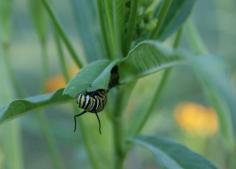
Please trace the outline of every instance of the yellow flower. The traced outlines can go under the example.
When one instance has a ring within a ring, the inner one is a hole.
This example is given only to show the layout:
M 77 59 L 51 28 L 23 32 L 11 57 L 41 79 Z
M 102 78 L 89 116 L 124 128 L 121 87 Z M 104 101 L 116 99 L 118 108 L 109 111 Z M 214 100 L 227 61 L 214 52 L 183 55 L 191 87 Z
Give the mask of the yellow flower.
M 69 73 L 70 77 L 72 77 L 79 72 L 79 68 L 76 66 L 71 66 L 69 69 Z
M 62 74 L 59 74 L 55 75 L 51 77 L 46 81 L 45 86 L 45 90 L 48 92 L 50 92 L 58 89 L 61 88 L 65 87 L 66 83 L 64 78 Z M 79 70 L 77 67 L 73 66 L 69 68 L 69 73 L 70 77 L 74 76 Z
M 191 134 L 196 135 L 203 136 L 207 136 L 215 134 L 218 130 L 218 122 L 216 113 L 212 109 L 196 103 L 186 102 L 188 103 L 183 103 L 177 106 L 175 110 L 175 119 L 177 123 L 182 129 Z

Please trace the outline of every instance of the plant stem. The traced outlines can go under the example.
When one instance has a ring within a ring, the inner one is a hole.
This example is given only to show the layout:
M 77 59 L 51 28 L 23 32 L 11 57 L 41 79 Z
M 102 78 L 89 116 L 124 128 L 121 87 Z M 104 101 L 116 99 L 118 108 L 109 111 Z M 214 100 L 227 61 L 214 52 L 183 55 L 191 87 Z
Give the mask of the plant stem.
M 70 81 L 69 80 L 69 73 L 67 71 L 67 67 L 64 54 L 63 51 L 62 45 L 61 44 L 60 39 L 57 33 L 57 32 L 54 31 L 54 36 L 57 49 L 58 53 L 58 57 L 60 65 L 61 71 L 62 69 L 63 76 L 66 82 Z
M 118 51 L 119 53 L 117 46 L 118 43 L 116 38 L 114 30 L 114 26 L 112 18 L 112 14 L 110 1 L 106 0 L 102 2 L 104 2 L 105 10 L 104 8 L 105 12 L 105 16 L 107 17 L 102 18 L 106 21 L 107 25 L 106 24 L 107 28 L 107 32 L 106 32 L 108 35 L 108 44 L 110 44 L 111 54 L 111 58 L 117 58 L 118 55 L 119 57 Z
M 80 131 L 80 134 L 84 144 L 87 151 L 88 156 L 91 163 L 93 169 L 97 169 L 101 168 L 99 166 L 99 164 L 94 154 L 93 149 L 90 145 L 90 142 L 89 137 L 87 133 L 88 133 L 85 128 L 85 124 L 84 126 L 83 121 L 82 119 L 79 119 L 79 123 L 78 123 Z M 77 108 L 75 104 L 73 104 L 73 108 L 75 113 L 77 112 Z
M 114 110 L 113 121 L 112 126 L 113 124 L 113 129 L 114 151 L 114 158 L 115 156 L 114 165 L 114 169 L 122 169 L 123 167 L 124 156 L 123 145 L 123 132 L 122 115 L 121 109 L 122 105 L 120 104 L 121 102 L 121 98 L 122 100 L 123 93 L 120 92 L 122 91 L 118 91 L 116 99 L 117 100 L 116 103 L 117 103 Z
M 83 65 L 78 56 L 72 45 L 72 44 L 69 40 L 64 31 L 60 25 L 58 20 L 55 15 L 47 0 L 42 0 L 42 2 L 55 28 L 55 29 L 61 37 L 70 54 L 70 57 L 71 55 L 73 61 L 75 62 L 77 66 L 81 68 Z
M 47 143 L 49 152 L 52 159 L 53 164 L 56 169 L 63 169 L 65 168 L 63 162 L 63 161 L 60 156 L 60 154 L 56 145 L 56 142 L 49 128 L 49 127 L 46 116 L 45 116 L 44 112 L 40 112 L 40 111 L 36 113 L 38 122 L 39 122 L 41 130 Z M 42 82 L 41 90 L 44 92 L 44 85 L 49 76 L 49 61 L 47 51 L 47 46 L 46 39 L 40 41 L 41 50 L 42 66 L 42 75 L 43 73 Z
M 170 7 L 172 2 L 172 0 L 164 0 L 164 1 L 161 7 L 160 12 L 158 16 L 158 21 L 155 28 L 154 29 L 150 36 L 150 38 L 158 38 L 160 31 L 165 20 Z
M 48 80 L 49 74 L 49 60 L 47 52 L 47 47 L 46 40 L 41 40 L 43 41 L 40 41 L 41 52 L 42 66 L 42 87 L 41 85 L 42 89 L 41 89 L 44 93 L 44 85 L 47 80 Z
M 130 15 L 129 17 L 128 24 L 127 37 L 124 43 L 123 49 L 124 51 L 124 56 L 126 56 L 131 45 L 133 36 L 135 31 L 136 18 L 137 14 L 138 4 L 138 0 L 132 0 L 131 2 L 131 6 Z
M 124 39 L 125 39 L 123 34 L 125 29 L 125 0 L 114 0 L 112 1 L 113 5 L 113 22 L 114 27 L 115 37 L 117 41 L 117 48 L 120 53 L 118 54 L 122 54 L 122 47 Z
M 4 134 L 4 143 L 6 146 L 6 158 L 10 158 L 9 163 L 9 168 L 14 169 L 22 169 L 24 168 L 21 143 L 21 128 L 18 122 L 19 121 L 14 121 L 5 126 L 5 131 L 3 128 Z M 3 63 L 1 64 L 5 65 L 6 73 L 10 80 L 10 83 L 12 83 L 12 89 L 13 87 L 16 94 L 18 98 L 19 97 L 20 97 L 22 91 L 20 87 L 17 82 L 13 69 L 11 62 L 10 55 L 10 44 L 8 40 L 2 42 L 3 54 Z M 9 93 L 9 97 L 11 97 L 10 95 Z
M 13 87 L 17 97 L 22 97 L 24 94 L 24 92 L 20 86 L 17 80 L 12 66 L 10 54 L 10 43 L 6 41 L 7 42 L 3 42 L 2 46 L 3 50 L 3 55 L 5 62 L 7 71 L 9 75 L 9 77 L 11 81 L 12 87 Z
M 148 119 L 148 118 L 152 112 L 153 108 L 157 105 L 160 99 L 160 97 L 162 93 L 167 81 L 168 81 L 171 71 L 171 69 L 169 68 L 166 70 L 165 70 L 162 76 L 159 84 L 154 93 L 154 97 L 153 97 L 151 102 L 141 122 L 138 126 L 134 132 L 134 135 L 137 135 L 142 129 Z M 180 28 L 176 35 L 175 40 L 173 46 L 173 48 L 177 48 L 179 45 L 182 33 L 182 28 Z
M 63 169 L 65 168 L 62 160 L 60 156 L 60 154 L 56 146 L 55 140 L 49 128 L 48 122 L 46 117 L 44 113 L 45 112 L 37 112 L 36 115 L 37 115 L 37 119 L 40 125 L 41 130 L 45 139 L 47 142 L 48 149 L 54 165 L 54 168 L 59 169 Z
M 152 112 L 154 108 L 157 104 L 159 101 L 164 88 L 169 77 L 171 70 L 172 69 L 167 69 L 163 74 L 161 78 L 160 82 L 154 93 L 154 95 L 150 104 L 143 118 L 142 119 L 142 120 L 134 132 L 134 135 L 136 135 L 141 131 L 149 117 Z
M 112 52 L 109 45 L 109 42 L 107 34 L 107 30 L 106 28 L 104 14 L 103 12 L 104 8 L 103 10 L 103 5 L 102 0 L 97 0 L 97 5 L 99 16 L 100 24 L 103 37 L 103 42 L 104 40 L 106 50 L 107 52 L 108 58 L 111 58 L 112 54 Z
M 188 38 L 187 40 L 188 40 L 193 52 L 196 54 L 205 54 L 209 53 L 208 50 L 204 44 L 203 41 L 200 36 L 199 33 L 196 28 L 194 24 L 189 20 L 186 25 L 185 27 Z
M 82 119 L 79 119 L 79 123 L 80 133 L 81 136 L 84 144 L 86 148 L 88 156 L 90 160 L 91 164 L 93 168 L 94 169 L 99 169 L 99 164 L 98 164 L 93 152 L 93 150 L 89 143 L 89 138 L 85 129 Z M 61 47 L 59 36 L 58 36 L 56 31 L 54 35 L 55 37 L 55 41 L 57 46 L 59 58 L 60 65 L 65 81 L 68 82 L 69 80 L 69 75 L 68 70 L 66 64 L 65 57 L 63 53 L 62 46 Z M 72 104 L 73 110 L 74 108 L 74 113 L 78 112 L 75 104 Z

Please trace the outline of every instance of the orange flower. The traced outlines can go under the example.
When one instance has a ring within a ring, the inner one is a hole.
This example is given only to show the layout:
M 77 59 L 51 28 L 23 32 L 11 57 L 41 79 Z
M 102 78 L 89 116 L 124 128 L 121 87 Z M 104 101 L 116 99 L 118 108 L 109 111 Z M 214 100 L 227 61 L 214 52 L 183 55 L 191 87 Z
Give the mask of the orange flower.
M 175 119 L 177 123 L 182 129 L 191 134 L 196 135 L 203 136 L 207 136 L 215 134 L 218 130 L 218 122 L 216 113 L 210 108 L 204 106 L 199 104 L 188 102 L 187 103 L 183 103 L 177 106 L 175 110 Z
M 66 83 L 64 78 L 62 74 L 58 74 L 58 75 L 53 76 L 46 81 L 45 86 L 45 90 L 48 92 L 50 92 L 58 89 L 61 88 L 65 87 Z M 77 67 L 73 66 L 69 68 L 69 73 L 70 77 L 74 76 L 79 70 Z
M 46 91 L 49 92 L 56 90 L 60 88 L 61 88 L 65 87 L 66 83 L 63 76 L 61 75 L 56 75 L 50 78 L 50 79 L 46 81 L 45 88 Z

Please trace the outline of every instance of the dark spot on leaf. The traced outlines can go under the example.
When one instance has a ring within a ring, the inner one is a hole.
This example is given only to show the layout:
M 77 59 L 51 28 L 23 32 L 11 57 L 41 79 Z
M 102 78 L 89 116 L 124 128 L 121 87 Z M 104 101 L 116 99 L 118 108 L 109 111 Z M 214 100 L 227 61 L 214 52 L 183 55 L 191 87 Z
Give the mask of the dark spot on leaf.
M 108 91 L 109 90 L 113 87 L 119 84 L 119 79 L 118 66 L 117 65 L 113 67 L 111 71 L 111 75 L 108 87 Z

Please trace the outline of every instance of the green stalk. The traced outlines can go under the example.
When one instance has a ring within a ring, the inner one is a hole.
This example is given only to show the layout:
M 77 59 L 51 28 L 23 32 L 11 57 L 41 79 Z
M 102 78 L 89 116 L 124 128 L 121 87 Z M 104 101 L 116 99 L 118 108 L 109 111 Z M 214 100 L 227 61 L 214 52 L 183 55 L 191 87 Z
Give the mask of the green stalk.
M 160 31 L 165 20 L 170 7 L 172 2 L 172 0 L 164 0 L 164 1 L 161 7 L 160 12 L 158 16 L 158 21 L 155 28 L 154 29 L 150 36 L 150 38 L 158 38 Z
M 99 163 L 94 154 L 93 148 L 90 145 L 90 140 L 88 134 L 88 133 L 85 128 L 85 124 L 84 126 L 83 121 L 82 119 L 79 119 L 79 124 L 78 122 L 79 127 L 80 131 L 79 129 L 80 135 L 81 137 L 85 146 L 89 159 L 91 163 L 92 168 L 95 169 L 99 169 L 100 167 L 99 168 Z M 75 104 L 73 104 L 73 108 L 75 113 L 77 112 L 77 108 Z
M 6 128 L 4 132 L 4 144 L 6 144 L 6 158 L 11 158 L 9 159 L 11 160 L 7 159 L 8 163 L 10 169 L 23 169 L 24 167 L 23 160 L 23 156 L 21 144 L 21 127 L 17 120 L 12 122 L 6 125 Z M 10 21 L 11 17 L 10 18 L 11 12 L 11 8 L 12 4 L 9 0 L 8 8 L 7 9 L 6 5 L 4 10 L 10 15 L 5 15 L 0 16 L 2 18 L 0 19 L 5 19 L 5 22 L 3 22 L 0 29 L 3 29 L 3 39 L 2 43 L 3 55 L 3 64 L 5 65 L 6 73 L 9 78 L 15 93 L 17 97 L 21 97 L 20 96 L 23 92 L 20 87 L 17 81 L 16 77 L 14 73 L 13 66 L 11 62 L 10 43 L 10 29 L 11 25 Z
M 63 161 L 61 158 L 60 154 L 57 147 L 56 146 L 55 140 L 49 128 L 50 128 L 48 124 L 49 124 L 45 115 L 44 112 L 37 112 L 36 114 L 38 122 L 39 122 L 41 130 L 45 139 L 47 142 L 47 144 L 50 156 L 51 156 L 53 164 L 55 169 L 65 169 Z
M 106 32 L 108 35 L 108 41 L 110 45 L 110 48 L 112 52 L 111 54 L 111 58 L 115 58 L 120 55 L 117 53 L 119 52 L 117 48 L 117 40 L 115 35 L 113 22 L 112 18 L 112 14 L 110 1 L 106 0 L 104 1 L 105 11 L 105 16 L 107 16 L 102 19 L 105 19 L 107 28 L 107 32 Z
M 205 46 L 202 39 L 201 38 L 198 31 L 197 30 L 193 23 L 189 20 L 186 25 L 185 28 L 188 38 L 186 39 L 190 42 L 188 44 L 191 46 L 192 50 L 195 54 L 205 54 L 209 53 L 207 48 Z
M 113 0 L 113 23 L 114 27 L 115 37 L 117 41 L 117 48 L 119 52 L 119 55 L 123 54 L 122 53 L 122 47 L 124 39 L 124 35 L 123 35 L 125 28 L 125 0 Z
M 1 147 L 2 148 L 4 149 L 4 158 L 7 163 L 4 165 L 9 169 L 23 169 L 24 167 L 22 157 L 22 146 L 20 146 L 22 142 L 21 141 L 21 130 L 18 121 L 12 121 L 7 124 L 4 124 L 4 126 L 2 126 L 1 137 L 2 135 L 1 141 L 3 141 Z
M 13 87 L 17 97 L 22 97 L 24 94 L 24 92 L 20 86 L 15 75 L 12 65 L 11 61 L 10 52 L 10 43 L 6 41 L 7 42 L 3 42 L 2 49 L 3 47 L 3 55 L 5 62 L 7 71 L 9 75 L 9 77 L 11 81 L 12 87 Z
M 49 60 L 47 52 L 47 47 L 46 40 L 41 40 L 40 43 L 41 50 L 39 51 L 41 51 L 42 67 L 42 90 L 44 93 L 44 85 L 47 80 L 49 76 Z
M 63 162 L 63 161 L 60 156 L 60 154 L 56 145 L 56 142 L 50 130 L 50 128 L 48 124 L 47 119 L 44 113 L 45 112 L 37 112 L 37 119 L 40 125 L 42 133 L 43 133 L 44 137 L 47 142 L 49 152 L 52 159 L 53 164 L 56 169 L 63 169 L 65 168 Z M 46 40 L 41 40 L 40 42 L 41 50 L 42 66 L 43 76 L 42 90 L 44 93 L 44 85 L 49 76 L 49 61 L 47 51 L 47 47 Z
M 83 142 L 85 145 L 87 152 L 89 158 L 93 169 L 99 169 L 99 165 L 97 161 L 93 152 L 93 148 L 90 146 L 89 142 L 89 138 L 85 129 L 85 127 L 83 123 L 82 119 L 79 119 L 79 122 L 80 134 L 82 138 Z M 64 56 L 62 47 L 60 43 L 60 39 L 56 31 L 54 35 L 55 36 L 55 40 L 58 52 L 58 54 L 60 65 L 65 81 L 68 82 L 69 80 L 69 75 L 68 70 L 66 64 L 65 56 Z M 75 113 L 77 112 L 77 108 L 75 104 L 72 105 Z
M 160 99 L 161 95 L 169 77 L 171 70 L 172 69 L 167 69 L 163 74 L 161 78 L 160 82 L 154 93 L 154 95 L 148 108 L 146 112 L 145 113 L 144 118 L 143 116 L 142 120 L 134 131 L 134 134 L 132 135 L 137 135 L 142 129 L 147 121 L 153 110 L 158 103 Z
M 10 169 L 22 169 L 24 168 L 23 159 L 22 160 L 23 156 L 21 145 L 21 128 L 17 121 L 13 121 L 5 126 L 5 130 L 3 127 L 4 135 L 5 137 L 3 138 L 6 145 L 6 156 L 8 163 L 7 165 L 8 165 Z M 17 83 L 13 69 L 10 58 L 10 45 L 8 40 L 2 43 L 4 44 L 2 45 L 3 49 L 3 63 L 5 66 L 7 74 L 6 76 L 8 76 L 13 86 L 11 87 L 15 89 L 14 90 L 17 96 L 19 96 L 20 95 L 22 91 L 19 89 L 21 89 L 18 85 L 18 83 L 15 84 L 16 81 Z M 8 160 L 9 159 L 10 157 L 10 160 Z
M 99 16 L 100 24 L 103 37 L 103 42 L 104 40 L 106 51 L 109 59 L 110 58 L 111 60 L 112 53 L 112 49 L 110 49 L 108 36 L 107 35 L 107 31 L 105 23 L 105 17 L 103 11 L 104 11 L 103 7 L 103 3 L 102 0 L 97 0 L 97 5 Z
M 69 73 L 67 72 L 68 68 L 67 70 L 67 65 L 65 59 L 65 58 L 62 47 L 59 36 L 58 36 L 57 32 L 54 32 L 54 36 L 57 49 L 58 53 L 58 57 L 60 65 L 61 71 L 62 69 L 63 76 L 66 82 L 68 82 L 70 77 L 69 78 Z
M 171 71 L 171 69 L 170 68 L 165 71 L 164 72 L 162 76 L 159 84 L 154 93 L 153 97 L 149 106 L 145 113 L 145 114 L 141 121 L 136 128 L 132 134 L 134 136 L 136 136 L 143 128 L 152 112 L 155 107 L 158 103 L 163 92 L 170 75 Z M 179 46 L 181 37 L 182 35 L 182 28 L 180 28 L 176 35 L 174 42 L 173 47 L 176 48 Z M 130 148 L 130 146 L 128 146 L 125 152 L 127 152 Z
M 114 169 L 122 169 L 123 167 L 124 158 L 125 156 L 123 146 L 123 140 L 124 140 L 123 136 L 124 136 L 123 132 L 122 113 L 121 109 L 122 105 L 121 104 L 121 100 L 123 95 L 124 94 L 120 92 L 122 91 L 118 91 L 116 99 L 117 99 L 116 103 L 117 103 L 114 109 L 113 121 L 112 126 L 113 124 L 113 130 L 114 150 Z
M 131 3 L 131 7 L 130 14 L 128 22 L 128 24 L 127 37 L 124 43 L 123 49 L 124 51 L 124 55 L 125 57 L 127 53 L 130 48 L 132 41 L 135 30 L 136 19 L 137 15 L 138 4 L 138 0 L 132 0 Z
M 58 20 L 55 15 L 47 0 L 42 0 L 42 2 L 52 22 L 55 28 L 55 29 L 61 37 L 67 49 L 70 54 L 70 57 L 71 55 L 73 61 L 75 62 L 77 66 L 81 68 L 83 65 L 78 56 L 72 45 L 72 44 L 69 40 L 64 31 L 60 25 Z

